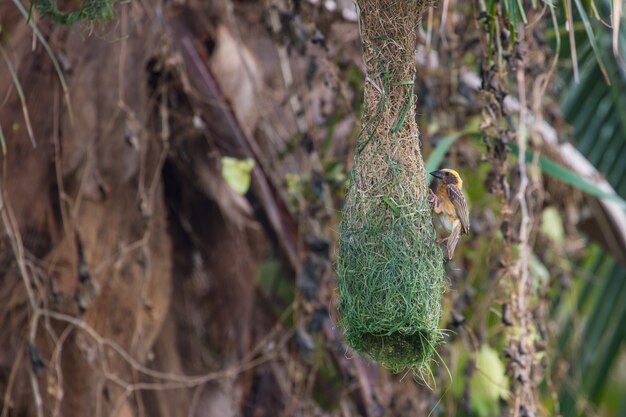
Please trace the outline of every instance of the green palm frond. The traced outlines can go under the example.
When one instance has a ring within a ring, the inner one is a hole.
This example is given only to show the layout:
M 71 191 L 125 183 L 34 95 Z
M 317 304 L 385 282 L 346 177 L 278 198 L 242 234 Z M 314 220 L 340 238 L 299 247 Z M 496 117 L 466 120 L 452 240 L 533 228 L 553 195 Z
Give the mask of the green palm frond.
M 620 25 L 618 36 L 618 58 L 612 52 L 613 32 L 600 21 L 589 22 L 595 34 L 593 38 L 587 36 L 587 24 L 584 31 L 577 26 L 576 44 L 581 72 L 580 83 L 573 82 L 573 70 L 564 74 L 565 84 L 561 98 L 561 109 L 566 119 L 574 128 L 573 141 L 578 148 L 600 172 L 604 174 L 609 182 L 622 197 L 626 197 L 626 131 L 626 59 L 626 31 L 624 23 Z M 610 1 L 606 0 L 601 7 L 607 17 L 610 13 Z M 605 81 L 604 70 L 611 84 Z
M 565 118 L 573 127 L 572 140 L 576 147 L 606 178 L 622 198 L 626 196 L 626 71 L 624 66 L 626 54 L 626 31 L 623 17 L 616 33 L 597 19 L 590 19 L 580 1 L 576 1 L 582 24 L 578 25 L 574 21 L 576 48 L 579 62 L 580 82 L 576 83 L 573 68 L 564 74 L 565 84 L 562 91 L 560 106 Z M 589 415 L 589 408 L 608 408 L 616 412 L 618 408 L 626 409 L 626 399 L 620 404 L 607 404 L 606 400 L 611 390 L 611 373 L 626 341 L 626 332 L 623 324 L 626 318 L 626 269 L 603 251 L 597 249 L 589 251 L 587 263 L 579 265 L 575 286 L 577 290 L 574 306 L 560 303 L 556 310 L 573 308 L 567 321 L 562 325 L 557 348 L 571 364 L 566 384 L 560 390 L 560 415 Z M 613 23 L 617 18 L 611 12 L 618 10 L 610 0 L 597 3 L 600 16 L 611 16 Z M 581 402 L 581 398 L 586 398 L 588 402 Z M 613 53 L 616 46 L 618 54 Z

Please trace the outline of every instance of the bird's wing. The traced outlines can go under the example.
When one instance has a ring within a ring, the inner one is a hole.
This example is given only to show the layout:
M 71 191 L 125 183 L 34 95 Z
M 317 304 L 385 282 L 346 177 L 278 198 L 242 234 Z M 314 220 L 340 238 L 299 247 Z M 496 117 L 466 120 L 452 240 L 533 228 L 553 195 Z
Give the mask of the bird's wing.
M 455 185 L 449 184 L 447 187 L 447 192 L 448 196 L 453 204 L 457 215 L 461 222 L 462 232 L 466 234 L 469 232 L 470 223 L 469 222 L 469 212 L 467 204 L 464 196 L 461 190 Z

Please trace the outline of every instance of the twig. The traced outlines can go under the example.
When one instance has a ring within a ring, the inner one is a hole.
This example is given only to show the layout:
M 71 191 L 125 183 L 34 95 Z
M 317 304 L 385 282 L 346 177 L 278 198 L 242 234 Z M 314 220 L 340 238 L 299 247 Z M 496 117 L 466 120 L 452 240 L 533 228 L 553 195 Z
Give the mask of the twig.
M 28 135 L 32 145 L 35 149 L 37 146 L 29 116 L 28 109 L 24 92 L 19 81 L 19 78 L 13 66 L 2 45 L 0 45 L 0 54 L 3 58 L 7 66 L 20 101 L 22 109 L 24 119 Z
M 5 230 L 10 241 L 12 248 L 18 267 L 19 272 L 23 282 L 33 314 L 30 325 L 29 336 L 29 343 L 34 347 L 38 321 L 40 317 L 36 298 L 31 285 L 31 280 L 27 271 L 24 253 L 24 249 L 18 226 L 9 203 L 6 199 L 3 187 L 0 191 L 0 213 Z M 27 367 L 35 401 L 36 411 L 38 417 L 43 417 L 43 404 L 37 379 L 32 365 Z
M 28 372 L 31 385 L 33 392 L 33 396 L 34 396 L 37 415 L 39 417 L 44 417 L 43 410 L 43 403 L 36 374 L 33 366 L 28 366 Z
M 58 85 L 55 84 L 53 90 L 52 126 L 52 138 L 54 157 L 55 176 L 57 185 L 60 211 L 63 229 L 66 233 L 70 233 L 72 229 L 68 221 L 68 216 L 67 203 L 69 203 L 69 199 L 64 190 L 61 151 L 59 136 L 60 114 L 58 94 Z
M 125 73 L 128 37 L 127 35 L 128 31 L 128 11 L 126 7 L 122 7 L 120 19 L 121 23 L 120 27 L 121 29 L 120 46 L 118 70 L 118 103 L 124 107 L 125 107 L 125 89 L 126 85 L 125 80 Z
M 109 347 L 121 357 L 134 369 L 143 374 L 156 379 L 167 381 L 165 385 L 161 384 L 149 383 L 126 384 L 125 386 L 132 386 L 138 389 L 157 389 L 156 387 L 163 386 L 170 389 L 196 386 L 203 383 L 226 377 L 233 377 L 244 371 L 263 363 L 271 359 L 272 355 L 266 354 L 254 360 L 217 371 L 212 372 L 205 374 L 193 376 L 171 373 L 162 372 L 151 369 L 138 362 L 133 356 L 117 343 L 107 338 L 102 337 L 98 332 L 82 320 L 66 314 L 47 310 L 40 310 L 39 314 L 53 319 L 71 324 L 85 333 L 90 337 L 101 347 Z M 286 343 L 285 339 L 282 343 Z
M 9 410 L 11 401 L 11 394 L 15 379 L 22 362 L 24 350 L 25 346 L 22 346 L 18 351 L 12 367 L 9 376 L 6 388 L 3 399 L 3 405 L 2 412 L 0 415 L 0 417 L 8 417 Z
M 56 400 L 52 417 L 59 417 L 61 410 L 61 403 L 64 396 L 63 383 L 63 375 L 61 367 L 61 358 L 62 348 L 66 339 L 72 331 L 72 327 L 67 326 L 61 334 L 55 346 L 52 356 L 51 364 L 55 364 L 55 370 L 57 375 L 56 384 L 56 390 L 54 394 Z
M 189 407 L 187 415 L 189 417 L 193 417 L 199 401 L 200 395 L 204 389 L 205 385 L 206 384 L 200 384 L 195 388 Z
M 27 21 L 33 32 L 33 45 L 36 39 L 39 40 L 48 54 L 57 74 L 63 90 L 68 112 L 68 116 L 71 124 L 73 124 L 73 113 L 67 84 L 60 65 L 46 39 L 38 28 L 30 14 L 22 4 L 20 0 L 12 0 L 17 9 L 19 10 L 25 20 Z
M 517 77 L 520 100 L 520 118 L 517 135 L 517 143 L 519 150 L 518 166 L 520 177 L 520 185 L 516 197 L 519 203 L 521 213 L 520 236 L 520 256 L 516 268 L 520 275 L 517 304 L 519 311 L 525 311 L 526 307 L 525 295 L 528 282 L 528 269 L 529 249 L 528 245 L 530 220 L 526 198 L 525 194 L 528 186 L 528 180 L 525 157 L 527 146 L 528 135 L 527 120 L 527 113 L 524 69 L 521 64 L 517 71 Z M 522 326 L 526 328 L 526 317 L 522 321 Z
M 94 276 L 99 274 L 112 264 L 121 261 L 135 251 L 141 249 L 146 242 L 145 235 L 142 238 L 118 249 L 116 252 L 104 259 L 104 260 L 94 267 L 93 272 Z
M 528 360 L 518 368 L 521 373 L 521 392 L 515 391 L 515 397 L 514 416 L 518 415 L 521 404 L 525 405 L 533 415 L 536 414 L 536 406 L 534 398 L 534 389 L 531 377 L 532 363 L 534 359 L 534 349 L 528 339 L 529 335 L 529 314 L 526 296 L 529 289 L 529 264 L 530 252 L 529 241 L 531 220 L 526 199 L 526 194 L 529 183 L 525 156 L 529 134 L 528 127 L 530 123 L 526 97 L 525 72 L 524 65 L 520 62 L 517 69 L 517 81 L 520 103 L 519 122 L 517 132 L 517 144 L 519 151 L 518 165 L 520 178 L 519 188 L 515 198 L 519 203 L 521 218 L 519 234 L 519 257 L 515 266 L 515 272 L 512 276 L 517 278 L 517 292 L 513 291 L 511 295 L 513 299 L 519 323 L 517 327 L 518 335 L 512 342 L 514 345 L 523 346 Z M 522 347 L 515 347 L 519 351 Z
M 370 83 L 383 97 L 384 93 L 380 86 L 373 80 L 368 76 L 366 74 L 365 81 Z

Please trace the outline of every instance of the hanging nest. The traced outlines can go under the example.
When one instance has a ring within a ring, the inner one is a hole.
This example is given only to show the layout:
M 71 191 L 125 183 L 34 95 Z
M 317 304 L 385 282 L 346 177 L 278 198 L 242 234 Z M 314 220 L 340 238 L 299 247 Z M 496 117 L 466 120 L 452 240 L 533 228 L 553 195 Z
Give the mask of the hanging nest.
M 31 0 L 31 6 L 35 7 L 42 17 L 48 17 L 57 23 L 70 26 L 79 21 L 92 22 L 100 20 L 104 21 L 113 19 L 112 0 L 83 0 L 77 7 L 70 10 L 64 11 L 59 10 L 55 0 Z
M 428 370 L 433 352 L 442 335 L 439 326 L 441 307 L 440 302 L 444 278 L 443 253 L 436 241 L 436 235 L 431 218 L 431 208 L 416 124 L 414 95 L 416 28 L 421 14 L 429 4 L 420 0 L 359 0 L 361 37 L 368 78 L 364 94 L 365 107 L 340 229 L 337 270 L 338 274 L 338 309 L 342 317 L 338 324 L 344 329 L 346 340 L 357 351 L 363 353 L 396 372 L 406 369 L 421 372 Z

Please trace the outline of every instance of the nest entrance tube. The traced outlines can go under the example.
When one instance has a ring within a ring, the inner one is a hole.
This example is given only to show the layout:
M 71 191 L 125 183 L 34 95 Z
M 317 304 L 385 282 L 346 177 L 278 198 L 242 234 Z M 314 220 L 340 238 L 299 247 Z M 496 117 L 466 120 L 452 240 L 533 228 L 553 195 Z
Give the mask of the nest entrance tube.
M 431 209 L 415 114 L 414 94 L 416 29 L 420 16 L 429 4 L 423 0 L 358 0 L 363 53 L 368 78 L 364 91 L 364 112 L 340 228 L 337 262 L 338 284 L 338 309 L 342 317 L 339 323 L 350 346 L 396 372 L 406 369 L 421 373 L 427 369 L 441 334 L 439 323 L 444 275 L 442 250 L 436 242 L 436 235 L 431 218 Z

